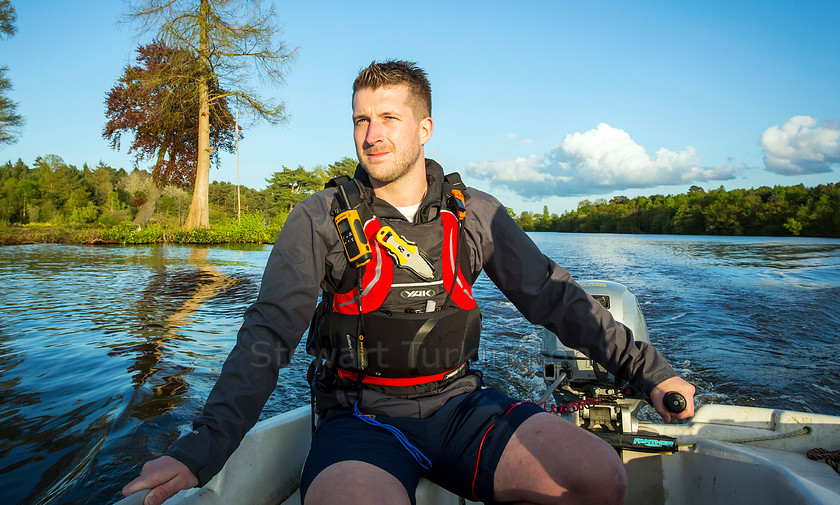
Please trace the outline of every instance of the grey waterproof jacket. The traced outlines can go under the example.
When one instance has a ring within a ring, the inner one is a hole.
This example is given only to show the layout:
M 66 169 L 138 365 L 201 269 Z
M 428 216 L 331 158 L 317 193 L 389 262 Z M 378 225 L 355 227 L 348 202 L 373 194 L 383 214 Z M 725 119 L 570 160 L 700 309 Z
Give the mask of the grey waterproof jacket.
M 326 189 L 307 198 L 290 213 L 274 245 L 266 266 L 257 301 L 247 309 L 233 349 L 224 364 L 219 378 L 206 401 L 203 414 L 194 420 L 192 431 L 176 441 L 166 453 L 188 466 L 203 486 L 219 471 L 247 432 L 256 422 L 265 403 L 276 387 L 279 368 L 289 364 L 292 354 L 309 326 L 321 289 L 334 291 L 348 265 L 330 212 L 336 189 Z M 529 322 L 541 325 L 557 334 L 566 345 L 577 348 L 646 395 L 659 383 L 676 375 L 664 358 L 649 344 L 633 341 L 629 331 L 573 281 L 569 273 L 543 254 L 494 197 L 469 187 L 465 221 L 465 243 L 459 246 L 469 248 L 470 265 L 461 265 L 464 271 L 471 267 L 473 279 L 483 271 Z M 436 217 L 439 210 L 443 169 L 433 160 L 425 160 L 429 187 L 414 222 L 425 222 Z M 374 196 L 366 173 L 358 167 L 355 178 L 376 215 L 382 217 L 400 217 L 398 210 Z

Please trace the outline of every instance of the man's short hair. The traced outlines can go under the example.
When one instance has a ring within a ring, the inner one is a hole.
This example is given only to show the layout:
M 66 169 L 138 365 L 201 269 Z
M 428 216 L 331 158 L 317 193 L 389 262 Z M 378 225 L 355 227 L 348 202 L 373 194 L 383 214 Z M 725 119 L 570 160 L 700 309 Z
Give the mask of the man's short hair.
M 373 62 L 359 73 L 353 84 L 353 96 L 360 89 L 368 89 L 375 90 L 383 87 L 401 85 L 407 85 L 411 96 L 411 107 L 418 120 L 427 117 L 431 117 L 431 88 L 426 72 L 415 63 L 399 60 L 389 60 L 379 63 Z

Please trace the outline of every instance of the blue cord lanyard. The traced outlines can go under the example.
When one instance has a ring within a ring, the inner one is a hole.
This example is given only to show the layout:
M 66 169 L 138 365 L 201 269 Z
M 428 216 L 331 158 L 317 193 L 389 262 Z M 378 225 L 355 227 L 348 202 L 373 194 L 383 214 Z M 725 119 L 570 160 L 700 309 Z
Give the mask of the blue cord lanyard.
M 405 435 L 400 430 L 393 426 L 382 423 L 376 420 L 372 417 L 367 416 L 361 413 L 358 407 L 358 400 L 354 404 L 354 416 L 370 425 L 382 428 L 388 431 L 395 436 L 400 443 L 417 462 L 420 466 L 426 470 L 430 470 L 432 465 L 430 461 L 419 449 L 409 442 Z

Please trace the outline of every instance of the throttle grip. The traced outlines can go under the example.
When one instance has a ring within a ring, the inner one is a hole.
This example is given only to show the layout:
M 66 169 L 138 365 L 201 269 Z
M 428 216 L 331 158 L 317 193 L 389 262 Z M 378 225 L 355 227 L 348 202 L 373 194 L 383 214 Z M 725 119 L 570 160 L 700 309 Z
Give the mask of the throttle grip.
M 682 413 L 687 407 L 687 402 L 684 396 L 677 392 L 670 392 L 665 394 L 663 401 L 665 408 L 670 412 L 676 414 Z

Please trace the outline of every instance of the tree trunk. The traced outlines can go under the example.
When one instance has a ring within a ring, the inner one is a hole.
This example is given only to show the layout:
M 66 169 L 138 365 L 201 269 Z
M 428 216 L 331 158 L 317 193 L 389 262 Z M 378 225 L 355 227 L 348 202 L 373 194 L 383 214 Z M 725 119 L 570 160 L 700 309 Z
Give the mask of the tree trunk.
M 201 98 L 199 122 L 198 156 L 197 169 L 192 202 L 186 224 L 188 230 L 199 228 L 209 228 L 209 174 L 210 162 L 209 129 L 209 106 L 206 80 L 200 84 L 200 94 Z
M 158 187 L 154 180 L 149 180 L 149 194 L 147 200 L 140 208 L 133 222 L 133 223 L 139 227 L 145 226 L 151 218 L 156 208 L 156 206 L 162 194 L 162 188 Z
M 194 192 L 189 214 L 185 225 L 188 230 L 193 230 L 199 228 L 209 228 L 209 179 L 210 157 L 210 143 L 209 139 L 210 131 L 208 73 L 209 75 L 208 48 L 208 15 L 209 11 L 207 0 L 201 0 L 199 56 L 203 70 L 199 78 L 199 115 L 198 154 Z

